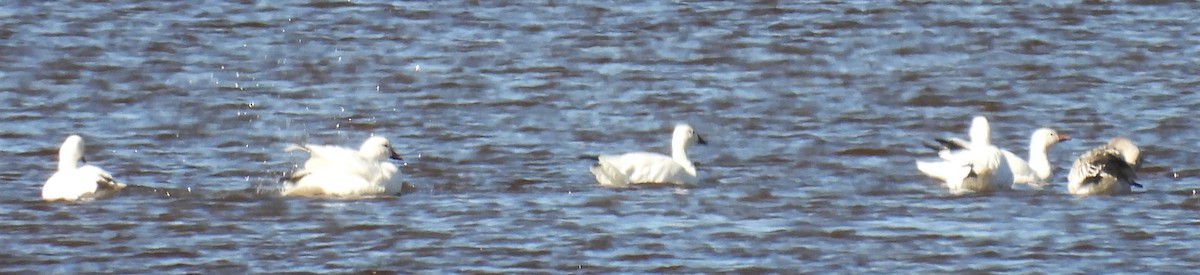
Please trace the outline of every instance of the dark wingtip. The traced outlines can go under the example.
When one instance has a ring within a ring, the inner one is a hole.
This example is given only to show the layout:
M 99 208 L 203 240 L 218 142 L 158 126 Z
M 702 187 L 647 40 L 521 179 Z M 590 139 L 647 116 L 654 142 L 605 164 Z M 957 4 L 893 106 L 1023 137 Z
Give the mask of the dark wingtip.
M 112 178 L 110 177 L 101 177 L 101 179 L 97 180 L 96 185 L 105 188 L 110 188 L 108 189 L 114 188 L 120 184 Z
M 308 173 L 302 173 L 292 172 L 294 173 L 289 173 L 282 177 L 278 180 L 282 183 L 287 182 L 297 182 L 304 177 L 308 175 Z
M 940 151 L 948 149 L 944 146 L 936 143 L 925 141 L 921 143 L 926 147 L 931 149 L 935 151 Z
M 1143 188 L 1144 188 L 1144 186 L 1136 182 L 1131 182 L 1130 185 L 1134 187 Z
M 590 160 L 597 161 L 599 160 L 599 156 L 597 155 L 580 155 L 575 158 L 582 160 Z
M 962 145 L 958 143 L 953 140 L 946 138 L 935 138 L 935 140 L 947 149 L 953 150 L 957 150 L 966 149 Z

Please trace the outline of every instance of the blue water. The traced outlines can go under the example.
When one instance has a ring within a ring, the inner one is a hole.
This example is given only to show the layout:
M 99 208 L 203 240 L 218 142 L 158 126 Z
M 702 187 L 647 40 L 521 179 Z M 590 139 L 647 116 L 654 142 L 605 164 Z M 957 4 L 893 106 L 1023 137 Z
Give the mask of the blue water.
M 0 3 L 0 179 L 10 189 L 0 194 L 0 273 L 276 273 L 280 272 L 485 273 L 971 273 L 1188 273 L 1200 267 L 1197 144 L 1195 109 L 1200 108 L 1200 22 L 1194 14 L 1200 3 L 1072 1 L 974 3 L 847 1 L 674 2 L 474 1 L 407 2 L 321 1 L 154 2 L 136 0 L 101 3 L 86 1 Z M 1074 137 L 1050 150 L 1056 182 L 1046 189 L 956 196 L 916 171 L 913 160 L 935 156 L 920 143 L 934 137 L 961 136 L 975 114 L 991 118 L 994 143 L 1023 155 L 1032 129 L 1050 126 Z M 400 196 L 370 199 L 280 198 L 278 178 L 304 160 L 304 154 L 283 152 L 286 144 L 300 142 L 354 146 L 371 134 L 387 136 L 404 158 L 400 177 L 416 188 Z M 697 186 L 613 190 L 597 186 L 581 156 L 642 150 L 667 152 L 671 125 L 691 122 L 710 144 L 689 150 L 702 178 Z M 1076 156 L 1116 135 L 1127 135 L 1141 146 L 1147 161 L 1137 195 L 1076 198 L 1066 194 L 1065 172 Z M 58 147 L 68 134 L 82 134 L 88 142 L 87 160 L 136 186 L 104 200 L 74 203 L 40 202 L 40 187 L 53 171 Z

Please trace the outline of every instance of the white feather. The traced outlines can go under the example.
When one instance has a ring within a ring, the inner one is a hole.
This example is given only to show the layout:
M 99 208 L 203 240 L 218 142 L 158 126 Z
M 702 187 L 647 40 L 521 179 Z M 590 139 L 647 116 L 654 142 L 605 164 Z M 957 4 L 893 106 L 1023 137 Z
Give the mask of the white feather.
M 290 177 L 294 182 L 285 183 L 281 193 L 285 196 L 359 196 L 398 193 L 401 189 L 401 182 L 393 177 L 399 168 L 386 160 L 392 156 L 396 156 L 387 139 L 382 137 L 371 137 L 357 150 L 338 146 L 318 145 L 289 145 L 285 151 L 305 150 L 311 155 L 302 168 L 292 173 Z
M 83 158 L 85 146 L 83 139 L 77 135 L 71 135 L 64 142 L 59 151 L 58 170 L 47 180 L 42 189 L 42 200 L 53 201 L 58 200 L 73 201 L 83 199 L 88 199 L 108 195 L 126 186 L 115 181 L 109 173 L 98 167 L 89 165 L 78 166 L 79 161 Z
M 955 192 L 973 191 L 978 192 L 986 192 L 1010 189 L 1014 181 L 1013 174 L 1005 155 L 999 148 L 991 145 L 990 138 L 990 128 L 985 117 L 979 116 L 974 119 L 969 132 L 971 139 L 966 147 L 960 150 L 943 152 L 939 152 L 940 161 L 916 161 L 918 170 L 928 176 L 945 183 L 948 188 Z

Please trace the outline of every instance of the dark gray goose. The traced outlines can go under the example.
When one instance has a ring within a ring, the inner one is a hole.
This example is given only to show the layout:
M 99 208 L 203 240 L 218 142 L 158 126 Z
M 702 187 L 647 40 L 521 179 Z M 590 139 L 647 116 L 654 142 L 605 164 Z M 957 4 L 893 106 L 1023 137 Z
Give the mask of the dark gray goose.
M 1137 178 L 1136 172 L 1141 165 L 1140 150 L 1131 140 L 1123 137 L 1115 137 L 1107 143 L 1082 154 L 1073 164 L 1068 176 L 1070 193 L 1076 195 L 1094 195 L 1099 194 L 1108 195 L 1132 193 L 1132 187 L 1143 187 L 1136 182 Z

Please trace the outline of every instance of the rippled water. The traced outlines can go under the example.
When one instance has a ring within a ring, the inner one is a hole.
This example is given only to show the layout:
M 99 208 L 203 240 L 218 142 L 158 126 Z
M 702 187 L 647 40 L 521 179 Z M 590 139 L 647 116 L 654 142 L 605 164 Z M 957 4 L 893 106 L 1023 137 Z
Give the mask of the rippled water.
M 574 272 L 738 272 L 953 273 L 974 272 L 1186 273 L 1200 268 L 1196 148 L 1200 74 L 1200 4 L 1169 1 L 991 1 L 960 5 L 940 1 L 710 2 L 443 1 L 413 2 L 315 1 L 311 2 L 245 1 L 158 2 L 133 0 L 110 3 L 87 1 L 0 3 L 0 46 L 0 178 L 10 189 L 0 196 L 0 272 L 225 273 L 309 271 Z M 963 136 L 971 115 L 990 116 L 996 142 L 1023 155 L 1030 131 L 1040 125 L 1058 128 L 1075 138 L 1050 150 L 1058 182 L 1047 190 L 956 197 L 914 170 L 913 160 L 934 155 L 919 144 L 930 137 Z M 407 159 L 401 171 L 415 190 L 397 197 L 357 200 L 278 197 L 277 179 L 305 156 L 281 151 L 292 141 L 354 145 L 372 133 L 388 136 Z M 580 156 L 640 150 L 664 151 L 674 122 L 691 122 L 711 144 L 689 152 L 700 165 L 702 184 L 686 188 L 605 189 L 596 185 Z M 1065 194 L 1065 171 L 1075 156 L 1115 135 L 1128 135 L 1145 147 L 1144 192 L 1129 196 L 1076 198 Z M 88 159 L 136 186 L 104 201 L 47 204 L 37 198 L 42 183 L 51 174 L 59 142 L 73 132 L 88 139 Z

